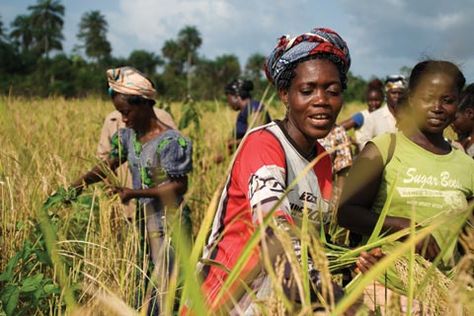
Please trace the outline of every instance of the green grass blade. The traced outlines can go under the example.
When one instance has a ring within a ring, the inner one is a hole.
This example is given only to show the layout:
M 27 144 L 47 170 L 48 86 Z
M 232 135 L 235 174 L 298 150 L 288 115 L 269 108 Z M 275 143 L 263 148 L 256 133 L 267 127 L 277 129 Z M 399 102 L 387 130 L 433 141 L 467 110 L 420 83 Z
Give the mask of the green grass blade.
M 56 271 L 56 277 L 64 295 L 64 300 L 66 304 L 67 311 L 71 313 L 75 310 L 77 305 L 73 290 L 68 279 L 66 270 L 66 266 L 58 251 L 57 244 L 58 240 L 57 235 L 48 215 L 46 207 L 37 208 L 37 218 L 40 229 L 44 237 L 46 247 L 55 271 Z
M 414 291 L 414 277 L 413 279 L 415 260 L 415 244 L 412 244 L 410 248 L 409 255 L 408 279 L 408 291 L 407 296 L 408 300 L 407 307 L 407 315 L 411 315 L 413 305 Z M 416 233 L 415 229 L 415 225 L 416 211 L 415 207 L 412 207 L 410 226 L 410 238 L 413 239 Z
M 383 208 L 382 209 L 378 219 L 375 227 L 367 242 L 369 244 L 375 241 L 379 238 L 384 222 L 389 210 L 396 186 L 399 174 L 397 172 L 397 174 L 393 183 L 390 188 L 389 192 L 387 196 L 386 201 Z

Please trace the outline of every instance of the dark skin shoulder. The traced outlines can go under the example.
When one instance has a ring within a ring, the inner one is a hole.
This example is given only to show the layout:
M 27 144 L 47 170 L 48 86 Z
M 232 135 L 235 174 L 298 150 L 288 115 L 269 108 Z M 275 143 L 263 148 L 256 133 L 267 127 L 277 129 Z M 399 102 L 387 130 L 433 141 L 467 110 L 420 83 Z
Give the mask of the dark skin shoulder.
M 370 210 L 375 199 L 380 185 L 384 166 L 381 155 L 375 145 L 368 143 L 354 162 L 352 167 L 346 179 L 344 188 L 341 195 L 340 205 L 337 217 L 339 225 L 349 229 L 360 234 L 369 235 L 377 223 L 378 215 Z

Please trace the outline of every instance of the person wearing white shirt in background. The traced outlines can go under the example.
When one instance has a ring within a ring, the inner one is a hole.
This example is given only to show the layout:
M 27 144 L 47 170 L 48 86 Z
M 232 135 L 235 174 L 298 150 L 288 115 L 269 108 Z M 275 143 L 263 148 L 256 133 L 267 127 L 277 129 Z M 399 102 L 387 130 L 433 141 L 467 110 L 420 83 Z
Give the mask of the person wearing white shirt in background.
M 358 142 L 359 140 L 359 148 L 362 149 L 368 141 L 379 135 L 386 133 L 393 133 L 397 131 L 395 114 L 396 116 L 397 105 L 406 89 L 407 82 L 404 76 L 400 75 L 392 75 L 387 77 L 385 82 L 386 100 L 386 105 L 384 105 L 380 108 L 370 113 L 364 123 L 365 128 L 364 128 L 363 133 L 359 133 Z
M 360 136 L 365 134 L 366 125 L 364 123 L 367 119 L 368 115 L 381 107 L 384 101 L 385 96 L 384 89 L 384 83 L 379 79 L 372 79 L 368 84 L 365 96 L 366 101 L 367 105 L 367 109 L 361 111 L 354 114 L 349 118 L 343 121 L 339 124 L 347 131 L 354 128 L 354 139 L 351 141 L 357 146 L 355 154 L 357 154 L 362 148 L 360 145 Z

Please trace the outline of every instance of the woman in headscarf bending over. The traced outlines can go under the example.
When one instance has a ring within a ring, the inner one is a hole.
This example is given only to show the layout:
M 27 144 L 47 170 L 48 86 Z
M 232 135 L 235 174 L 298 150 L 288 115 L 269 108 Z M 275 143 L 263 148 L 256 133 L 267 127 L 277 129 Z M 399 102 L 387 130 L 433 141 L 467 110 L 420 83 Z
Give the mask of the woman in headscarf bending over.
M 122 202 L 126 203 L 132 199 L 137 199 L 141 215 L 140 224 L 144 223 L 150 247 L 150 254 L 155 267 L 162 266 L 165 271 L 170 263 L 164 261 L 165 255 L 163 246 L 166 226 L 165 206 L 169 205 L 174 207 L 180 205 L 187 188 L 187 176 L 192 168 L 192 148 L 190 140 L 184 137 L 176 129 L 171 129 L 157 118 L 153 109 L 154 99 L 156 92 L 151 81 L 131 66 L 107 70 L 107 76 L 111 98 L 116 110 L 120 112 L 126 127 L 118 130 L 111 140 L 111 151 L 104 164 L 113 170 L 123 163 L 128 162 L 132 177 L 133 188 L 121 187 L 114 188 L 114 192 L 118 194 Z M 77 180 L 70 186 L 80 193 L 84 187 L 103 180 L 106 176 L 103 165 L 97 165 Z M 166 272 L 160 277 L 166 277 Z
M 243 141 L 234 161 L 221 197 L 201 263 L 203 282 L 202 287 L 211 310 L 229 313 L 240 311 L 249 315 L 260 314 L 257 305 L 252 303 L 252 295 L 243 292 L 242 280 L 250 287 L 258 300 L 268 299 L 272 293 L 272 282 L 262 265 L 262 248 L 260 243 L 253 251 L 237 281 L 221 295 L 222 285 L 242 254 L 252 235 L 265 216 L 270 215 L 275 228 L 267 228 L 263 238 L 268 243 L 270 262 L 276 262 L 278 258 L 285 261 L 284 289 L 292 300 L 299 301 L 299 296 L 291 285 L 294 280 L 282 246 L 278 241 L 275 230 L 291 232 L 302 223 L 303 211 L 307 207 L 312 227 L 317 230 L 329 221 L 329 202 L 331 198 L 332 184 L 331 164 L 329 156 L 325 156 L 296 184 L 286 197 L 284 193 L 289 185 L 311 161 L 326 152 L 317 140 L 325 137 L 332 129 L 342 105 L 342 93 L 346 87 L 347 72 L 350 65 L 350 57 L 347 45 L 337 33 L 329 29 L 317 28 L 293 38 L 282 36 L 266 62 L 267 78 L 276 86 L 281 101 L 287 109 L 285 118 L 251 130 Z M 308 272 L 315 289 L 321 286 L 319 274 L 310 259 Z M 291 250 L 301 259 L 300 239 L 293 237 Z M 336 300 L 343 292 L 335 286 Z M 277 204 L 276 211 L 270 212 Z

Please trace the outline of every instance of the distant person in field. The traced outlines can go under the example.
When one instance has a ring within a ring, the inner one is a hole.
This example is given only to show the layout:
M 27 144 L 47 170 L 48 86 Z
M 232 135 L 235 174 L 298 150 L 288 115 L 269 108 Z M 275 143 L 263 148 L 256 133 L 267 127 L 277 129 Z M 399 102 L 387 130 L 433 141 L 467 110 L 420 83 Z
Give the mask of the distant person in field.
M 396 119 L 397 111 L 397 106 L 406 89 L 406 80 L 404 76 L 400 75 L 390 75 L 385 81 L 386 104 L 370 113 L 364 121 L 365 128 L 359 132 L 357 137 L 360 149 L 364 147 L 367 142 L 379 135 L 386 133 L 393 133 L 397 131 L 397 123 Z
M 472 200 L 474 188 L 474 161 L 462 151 L 452 147 L 444 137 L 442 132 L 454 121 L 461 92 L 465 82 L 464 76 L 457 66 L 447 61 L 428 60 L 418 63 L 412 70 L 406 95 L 399 105 L 399 132 L 381 135 L 368 142 L 354 163 L 343 190 L 338 216 L 339 225 L 363 236 L 365 241 L 370 236 L 379 219 L 379 214 L 386 205 L 389 193 L 394 188 L 387 214 L 384 220 L 381 233 L 390 234 L 409 227 L 412 215 L 417 224 L 427 225 L 427 221 L 442 215 L 450 219 L 449 223 L 440 227 L 416 246 L 416 252 L 431 262 L 442 253 L 438 269 L 446 273 L 454 266 L 459 255 L 456 245 L 457 228 L 462 227 L 469 213 L 468 202 Z M 381 307 L 386 306 L 385 298 L 386 292 L 383 285 L 377 282 L 369 287 L 366 294 Z M 415 312 L 420 312 L 420 302 L 428 306 L 436 302 L 423 301 L 415 303 Z M 402 306 L 406 308 L 406 297 L 402 296 Z M 386 282 L 389 289 L 393 289 L 389 278 Z M 388 300 L 393 295 L 388 289 Z M 376 289 L 374 297 L 374 285 Z
M 348 47 L 342 38 L 330 29 L 317 28 L 293 38 L 282 36 L 266 62 L 266 72 L 269 79 L 276 87 L 280 99 L 287 109 L 285 118 L 251 130 L 243 141 L 237 154 L 220 200 L 208 241 L 203 254 L 201 270 L 203 281 L 202 288 L 211 312 L 234 313 L 249 315 L 259 314 L 258 303 L 253 303 L 252 294 L 245 292 L 241 282 L 245 282 L 260 303 L 269 299 L 272 293 L 272 281 L 262 265 L 262 250 L 259 245 L 253 251 L 237 281 L 217 300 L 218 295 L 230 272 L 242 255 L 247 243 L 263 218 L 277 205 L 276 211 L 271 214 L 275 229 L 288 232 L 300 226 L 304 207 L 308 208 L 311 224 L 317 231 L 319 227 L 326 227 L 330 217 L 330 203 L 332 191 L 332 171 L 330 157 L 324 156 L 297 184 L 284 198 L 283 194 L 288 186 L 312 160 L 326 152 L 317 140 L 327 136 L 333 127 L 343 102 L 342 93 L 346 87 L 350 58 Z M 286 262 L 283 280 L 283 286 L 290 300 L 300 300 L 293 282 L 293 274 L 282 247 L 273 229 L 267 228 L 263 237 L 270 249 L 270 261 L 275 263 L 280 260 Z M 321 279 L 311 259 L 308 265 L 310 281 L 316 289 L 320 289 Z M 292 242 L 296 257 L 301 260 L 301 245 L 298 237 L 293 237 Z M 334 284 L 335 299 L 341 298 L 342 290 Z M 312 300 L 317 300 L 315 292 Z
M 113 136 L 117 133 L 119 129 L 126 127 L 120 112 L 116 110 L 114 110 L 105 117 L 97 148 L 97 156 L 103 160 L 108 160 L 112 148 L 111 142 Z M 178 129 L 171 115 L 167 112 L 154 106 L 153 109 L 158 120 L 171 129 Z M 117 168 L 116 172 L 119 179 L 126 182 L 126 187 L 131 188 L 133 187 L 132 178 L 127 162 Z M 125 205 L 125 216 L 128 218 L 132 218 L 136 212 L 136 205 L 131 201 Z
M 107 76 L 111 98 L 116 110 L 120 112 L 123 121 L 126 127 L 118 130 L 111 138 L 111 149 L 108 157 L 105 161 L 106 166 L 113 170 L 127 161 L 132 177 L 133 188 L 117 187 L 113 188 L 114 193 L 118 194 L 123 203 L 127 203 L 132 199 L 137 199 L 139 210 L 139 224 L 144 229 L 149 245 L 151 259 L 154 264 L 157 273 L 160 286 L 166 286 L 167 277 L 172 265 L 172 253 L 168 252 L 165 246 L 168 242 L 167 229 L 168 222 L 179 220 L 180 216 L 179 212 L 172 218 L 165 217 L 165 207 L 175 208 L 181 206 L 188 184 L 188 175 L 192 168 L 192 146 L 190 140 L 159 120 L 154 111 L 153 107 L 155 103 L 154 98 L 156 92 L 151 81 L 134 68 L 128 67 L 107 70 Z M 103 180 L 106 176 L 103 164 L 96 166 L 73 183 L 71 187 L 80 193 L 84 187 Z
M 461 95 L 461 99 L 455 119 L 452 125 L 453 129 L 457 133 L 458 137 L 458 141 L 462 146 L 467 154 L 474 159 L 474 83 L 472 83 L 467 86 Z
M 370 124 L 364 124 L 370 114 L 381 107 L 384 101 L 384 85 L 380 79 L 374 79 L 368 83 L 368 84 L 365 96 L 367 105 L 367 109 L 360 112 L 355 113 L 353 116 L 339 124 L 347 130 L 356 129 L 354 134 L 355 138 L 355 144 L 357 145 L 358 153 L 362 148 L 361 139 L 367 132 L 366 130 L 370 128 Z
M 236 122 L 235 128 L 233 132 L 233 139 L 228 142 L 228 148 L 230 152 L 233 152 L 240 142 L 246 133 L 249 127 L 249 124 L 254 121 L 254 127 L 269 123 L 271 122 L 271 118 L 262 102 L 257 100 L 254 100 L 251 93 L 254 87 L 252 81 L 240 79 L 234 79 L 225 86 L 225 91 L 227 102 L 232 109 L 239 112 Z

